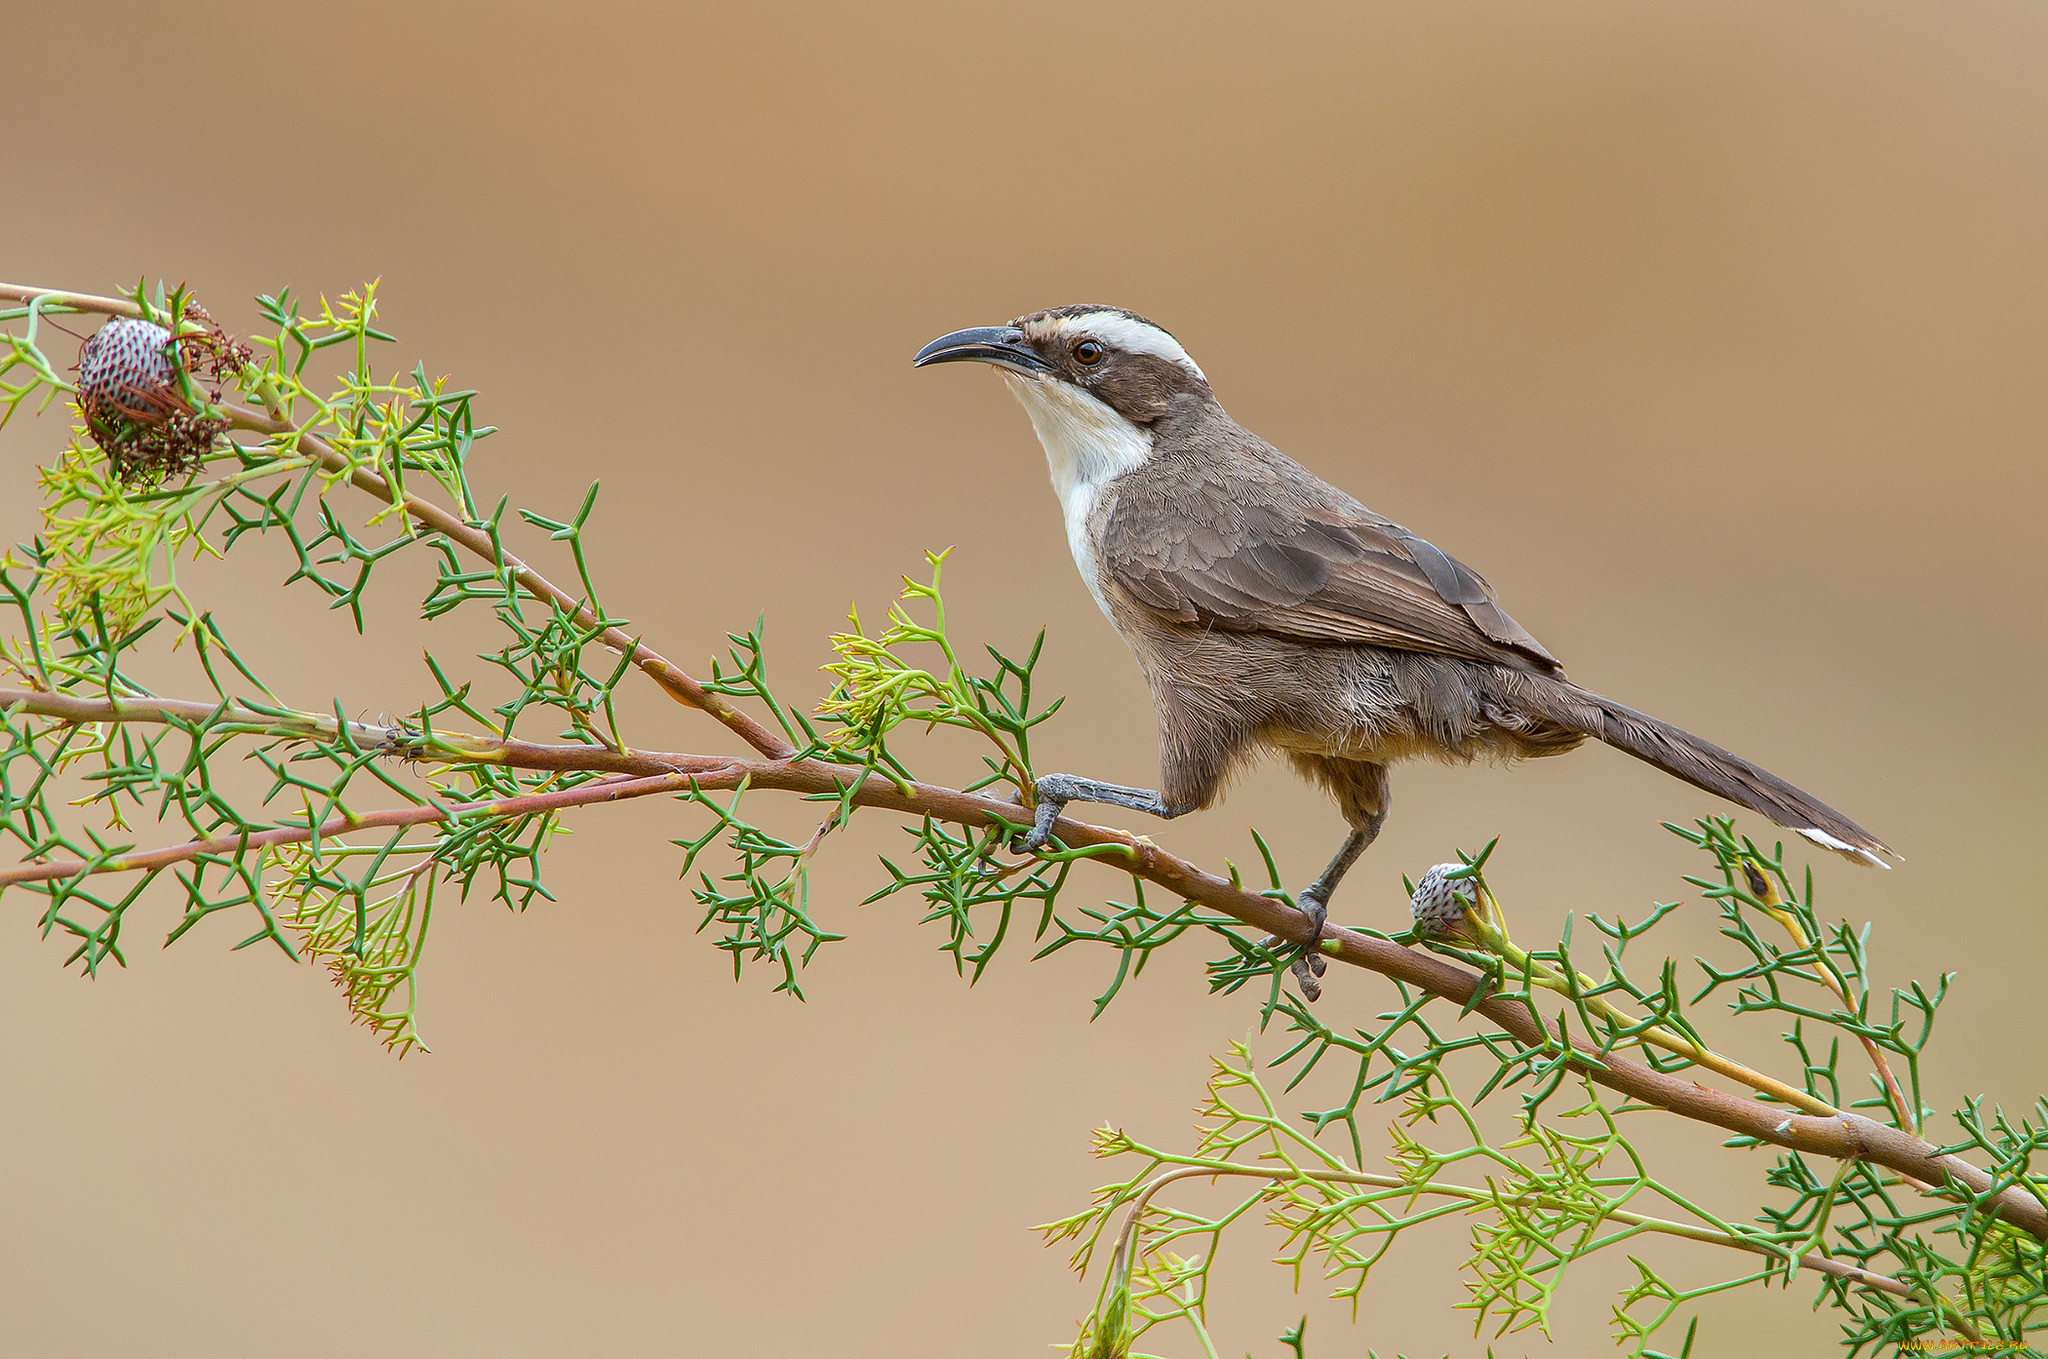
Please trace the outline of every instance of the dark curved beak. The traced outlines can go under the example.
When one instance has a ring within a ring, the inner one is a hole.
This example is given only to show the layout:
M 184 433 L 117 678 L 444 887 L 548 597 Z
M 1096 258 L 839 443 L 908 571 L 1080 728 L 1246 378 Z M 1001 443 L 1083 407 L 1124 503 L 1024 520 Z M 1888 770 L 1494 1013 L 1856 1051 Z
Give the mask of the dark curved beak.
M 953 361 L 979 361 L 1027 374 L 1046 373 L 1052 369 L 1030 346 L 1021 330 L 1013 325 L 963 329 L 938 338 L 919 351 L 913 362 L 914 367 Z

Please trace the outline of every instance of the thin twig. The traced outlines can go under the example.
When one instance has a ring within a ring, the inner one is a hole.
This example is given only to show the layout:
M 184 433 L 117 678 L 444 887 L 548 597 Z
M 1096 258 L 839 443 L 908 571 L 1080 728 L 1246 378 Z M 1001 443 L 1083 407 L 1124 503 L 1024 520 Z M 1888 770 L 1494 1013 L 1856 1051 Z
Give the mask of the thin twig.
M 518 557 L 501 549 L 484 530 L 467 523 L 450 511 L 409 493 L 396 497 L 388 481 L 375 471 L 352 463 L 325 440 L 282 419 L 228 403 L 222 407 L 235 428 L 289 438 L 294 446 L 315 455 L 329 472 L 346 475 L 355 486 L 388 505 L 399 504 L 412 519 L 501 570 L 509 568 L 519 587 L 559 607 L 579 624 L 592 625 L 599 621 L 590 607 L 553 584 Z M 631 652 L 635 666 L 678 701 L 703 710 L 719 720 L 765 757 L 784 758 L 795 749 L 787 740 L 704 687 L 676 665 L 614 625 L 600 634 L 600 642 L 618 652 Z
M 1768 914 L 1782 926 L 1800 949 L 1812 948 L 1821 964 L 1822 981 L 1843 1003 L 1848 1013 L 1855 1014 L 1858 1008 L 1850 996 L 1842 979 L 1826 958 L 1823 950 L 1810 940 L 1773 882 L 1753 864 L 1744 860 L 1746 884 Z M 1873 1065 L 1902 1128 L 1915 1133 L 1921 1129 L 1918 1111 L 1908 1099 L 1882 1050 L 1868 1034 L 1858 1034 L 1861 1042 Z
M 1935 1186 L 1953 1180 L 1962 1192 L 1985 1197 L 1996 1214 L 2035 1236 L 2048 1239 L 2048 1207 L 2018 1186 L 1996 1187 L 1989 1173 L 1900 1129 L 1848 1112 L 1829 1117 L 1806 1116 L 1653 1069 L 1575 1038 L 1570 1041 L 1588 1078 L 1639 1102 L 1771 1144 L 1836 1159 L 1865 1159 Z M 546 762 L 529 767 L 611 769 L 634 758 L 667 760 L 669 772 L 634 781 L 637 795 L 690 785 L 706 791 L 732 790 L 744 780 L 751 789 L 848 796 L 852 803 L 979 828 L 1016 828 L 1023 813 L 1018 804 L 914 781 L 901 787 L 883 775 L 817 760 L 788 761 L 614 752 L 601 747 L 532 747 Z M 1301 941 L 1308 935 L 1308 919 L 1289 905 L 1241 888 L 1127 831 L 1061 818 L 1053 833 L 1068 849 L 1109 848 L 1114 866 L 1266 933 Z M 1558 1032 L 1544 1031 L 1518 996 L 1487 995 L 1474 1001 L 1487 979 L 1426 952 L 1333 925 L 1325 928 L 1323 947 L 1328 956 L 1473 1008 L 1527 1047 L 1554 1050 L 1564 1041 Z M 87 871 L 124 871 L 232 849 L 240 840 L 231 838 L 166 849 L 95 864 L 76 860 L 0 871 L 0 884 L 59 879 Z M 591 793 L 599 784 L 547 795 L 569 806 L 611 799 Z M 434 821 L 431 808 L 380 814 Z M 293 827 L 283 835 L 304 839 L 311 833 Z
M 1300 1180 L 1346 1184 L 1460 1198 L 1480 1205 L 1513 1204 L 1568 1210 L 1585 1209 L 1585 1203 L 1548 1194 L 1507 1192 L 1434 1182 L 1416 1184 L 1396 1176 L 1353 1171 L 1264 1168 L 1226 1162 L 1184 1165 L 1156 1176 L 1141 1187 L 1125 1217 L 1112 1258 L 1112 1278 L 1127 1256 L 1141 1217 L 1156 1191 L 1177 1180 L 1221 1176 L 1264 1178 L 1276 1182 Z M 1785 1261 L 1792 1253 L 1743 1236 L 1615 1208 L 1601 1209 L 1600 1218 L 1649 1231 L 1742 1250 Z M 1918 1298 L 1912 1286 L 1897 1279 L 1808 1252 L 1794 1261 L 1797 1265 L 1905 1298 Z
M 1630 1041 L 1663 1049 L 1747 1086 L 1774 1099 L 1820 1117 L 1837 1117 L 1841 1110 L 1806 1091 L 1788 1085 L 1703 1046 L 1661 1025 L 1650 1025 L 1591 991 L 1599 985 L 1587 975 L 1574 971 L 1569 979 L 1553 967 L 1528 955 L 1502 933 L 1492 947 L 1501 950 L 1511 966 L 1525 971 L 1532 982 L 1587 1006 L 1629 1033 Z
M 1262 1168 L 1227 1161 L 1184 1165 L 1158 1175 L 1139 1188 L 1119 1230 L 1107 1278 L 1119 1278 L 1137 1238 L 1141 1218 L 1156 1192 L 1181 1179 L 1228 1176 L 1261 1178 L 1276 1182 L 1306 1180 L 1322 1183 L 1349 1184 L 1400 1191 L 1408 1195 L 1433 1194 L 1462 1199 L 1480 1206 L 1523 1205 L 1569 1211 L 1582 1210 L 1588 1205 L 1549 1194 L 1487 1190 L 1435 1182 L 1417 1184 L 1396 1176 L 1344 1170 L 1317 1170 Z M 1973 1342 L 1982 1340 L 1977 1328 L 1945 1297 L 1895 1278 L 1808 1251 L 1792 1252 L 1769 1242 L 1732 1233 L 1615 1208 L 1601 1208 L 1598 1217 L 1638 1229 L 1762 1255 L 1912 1301 L 1931 1302 L 1948 1326 Z
M 316 826 L 282 826 L 265 831 L 218 837 L 94 860 L 63 860 L 22 866 L 0 872 L 0 888 L 25 883 L 56 881 L 111 872 L 155 871 L 188 860 L 311 840 L 373 828 L 400 828 L 458 820 L 508 819 L 683 790 L 698 776 L 681 772 L 648 777 L 604 779 L 546 793 L 474 803 L 457 803 L 445 808 L 428 805 L 391 809 L 359 816 L 339 815 Z M 705 786 L 730 786 L 706 782 Z
M 45 304 L 76 312 L 139 318 L 145 317 L 144 308 L 126 299 L 76 293 L 27 285 L 0 283 L 0 300 Z
M 578 622 L 589 626 L 598 620 L 590 607 L 551 583 L 521 560 L 494 544 L 490 535 L 443 508 L 414 495 L 395 496 L 388 481 L 372 469 L 353 464 L 329 442 L 284 420 L 281 411 L 262 412 L 226 403 L 222 407 L 233 427 L 273 436 L 289 436 L 293 445 L 314 454 L 329 472 L 347 475 L 352 484 L 388 505 L 401 505 L 411 518 L 499 569 L 510 568 L 519 587 L 562 608 Z M 631 652 L 634 664 L 677 700 L 712 714 L 765 757 L 784 758 L 795 750 L 790 742 L 701 685 L 669 660 L 615 626 L 600 635 L 604 644 L 622 653 Z M 126 300 L 31 286 L 0 283 L 0 299 L 44 303 L 74 311 L 133 317 L 145 315 L 140 305 Z
M 1991 1175 L 1905 1131 L 1848 1112 L 1828 1117 L 1785 1114 L 1782 1108 L 1709 1088 L 1569 1039 L 1588 1077 L 1635 1100 L 1775 1145 L 1838 1159 L 1866 1159 L 1930 1185 L 1952 1181 L 2021 1229 L 2048 1240 L 2048 1206 L 2016 1185 L 1996 1192 Z M 766 759 L 724 761 L 718 769 L 598 783 L 498 804 L 480 803 L 468 811 L 555 798 L 565 807 L 685 786 L 725 790 L 745 779 L 751 787 L 844 795 L 851 802 L 978 827 L 1015 826 L 1022 808 L 958 790 L 912 783 L 899 786 L 881 775 L 813 759 L 793 761 L 790 743 L 615 626 L 601 635 L 677 700 L 709 712 Z M 593 611 L 492 542 L 491 536 L 431 502 L 395 493 L 387 480 L 276 413 L 224 407 L 237 428 L 277 437 L 319 458 L 323 467 L 485 561 L 587 625 L 597 621 Z M 1305 943 L 1311 931 L 1307 918 L 1291 906 L 1244 890 L 1127 832 L 1062 819 L 1053 832 L 1070 849 L 1114 847 L 1119 868 L 1267 933 Z M 1531 1049 L 1556 1050 L 1566 1039 L 1544 1028 L 1521 998 L 1482 994 L 1486 978 L 1384 938 L 1330 926 L 1321 944 L 1327 955 L 1474 1009 Z M 122 871 L 232 850 L 251 841 L 237 836 L 103 861 L 36 865 L 0 872 L 0 886 L 94 871 Z M 0 284 L 0 297 L 111 315 L 140 316 L 141 309 L 127 300 Z M 443 818 L 432 808 L 405 808 L 341 826 L 416 824 Z M 284 828 L 259 834 L 284 840 L 312 838 L 315 828 Z M 590 760 L 626 758 L 621 753 L 588 746 Z M 621 792 L 629 782 L 648 785 L 636 793 Z M 682 758 L 716 764 L 716 756 Z

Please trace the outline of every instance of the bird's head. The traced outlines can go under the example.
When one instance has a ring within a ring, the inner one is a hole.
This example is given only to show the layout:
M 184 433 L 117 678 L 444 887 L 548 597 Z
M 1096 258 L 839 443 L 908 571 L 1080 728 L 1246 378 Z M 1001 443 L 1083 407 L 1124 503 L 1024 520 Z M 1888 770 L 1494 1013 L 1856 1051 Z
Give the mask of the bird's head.
M 1039 311 L 1007 325 L 970 328 L 945 335 L 925 346 L 915 357 L 914 366 L 972 360 L 994 365 L 1036 420 L 1046 407 L 1101 417 L 1111 413 L 1139 429 L 1155 424 L 1180 402 L 1214 400 L 1203 372 L 1174 337 L 1159 325 L 1122 308 L 1097 305 L 1075 305 Z

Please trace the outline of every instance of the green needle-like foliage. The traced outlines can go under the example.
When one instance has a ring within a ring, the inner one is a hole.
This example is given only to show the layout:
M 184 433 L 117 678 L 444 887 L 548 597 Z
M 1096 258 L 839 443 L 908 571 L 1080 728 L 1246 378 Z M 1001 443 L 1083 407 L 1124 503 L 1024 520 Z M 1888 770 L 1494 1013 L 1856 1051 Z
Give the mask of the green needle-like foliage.
M 1278 1230 L 1275 1258 L 1297 1276 L 1314 1267 L 1337 1297 L 1359 1304 L 1372 1271 L 1401 1233 L 1450 1216 L 1467 1221 L 1467 1307 L 1480 1331 L 1544 1330 L 1572 1264 L 1602 1250 L 1623 1248 L 1639 1277 L 1613 1308 L 1614 1333 L 1627 1354 L 1658 1359 L 1651 1342 L 1700 1298 L 1735 1288 L 1795 1283 L 1804 1269 L 1839 1316 L 1849 1355 L 1959 1337 L 2020 1352 L 2048 1308 L 2048 1259 L 2041 1240 L 1987 1214 L 1982 1195 L 1911 1181 L 1867 1162 L 1782 1154 L 1764 1179 L 1775 1194 L 1747 1216 L 1717 1213 L 1650 1168 L 1623 1128 L 1644 1106 L 1609 1102 L 1587 1078 L 1584 1057 L 1559 1042 L 1532 1046 L 1501 1030 L 1447 1031 L 1460 1017 L 1446 1000 L 1405 987 L 1371 1025 L 1342 1031 L 1290 996 L 1275 1008 L 1292 1040 L 1260 1068 L 1247 1042 L 1218 1062 L 1192 1149 L 1180 1153 L 1105 1127 L 1095 1139 L 1098 1155 L 1137 1158 L 1136 1173 L 1099 1191 L 1093 1208 L 1041 1228 L 1051 1240 L 1077 1240 L 1073 1264 L 1085 1273 L 1111 1243 L 1100 1299 L 1073 1353 L 1122 1354 L 1155 1327 L 1182 1325 L 1205 1353 L 1210 1264 L 1223 1233 L 1253 1220 Z M 1633 1045 L 1672 1070 L 1726 1071 L 1725 1059 L 1705 1048 L 1685 1013 L 1725 991 L 1732 1013 L 1775 1012 L 1791 1020 L 1780 1033 L 1810 1094 L 1832 1104 L 1846 1088 L 1868 1086 L 1858 1105 L 1898 1127 L 1932 1116 L 1918 1101 L 1920 1064 L 1946 984 L 1893 988 L 1882 1019 L 1873 1022 L 1867 934 L 1815 916 L 1810 872 L 1794 897 L 1780 847 L 1767 853 L 1720 818 L 1673 830 L 1714 857 L 1715 873 L 1687 878 L 1721 906 L 1725 934 L 1744 956 L 1729 965 L 1697 959 L 1706 985 L 1686 998 L 1667 959 L 1651 984 L 1629 977 L 1622 955 L 1674 908 L 1664 903 L 1635 925 L 1589 918 L 1604 939 L 1600 978 L 1576 974 L 1568 937 L 1550 950 L 1523 952 L 1504 939 L 1490 948 L 1498 995 L 1556 1013 L 1555 1032 L 1576 1028 L 1601 1052 Z M 2048 1148 L 2048 1103 L 2030 1121 L 1983 1115 L 1974 1102 L 1950 1116 L 1962 1136 L 1948 1151 L 1979 1153 L 2003 1183 L 2048 1188 L 2035 1168 Z M 1734 1270 L 1681 1283 L 1627 1249 L 1629 1242 L 1660 1234 L 1739 1251 Z M 1282 1098 L 1327 1063 L 1342 1064 L 1345 1101 L 1334 1108 L 1284 1108 Z M 1246 1183 L 1244 1193 L 1221 1211 L 1194 1211 L 1173 1202 L 1173 1182 L 1193 1178 Z M 1377 1171 L 1370 1166 L 1360 1114 L 1369 1105 L 1393 1106 Z M 1505 1139 L 1479 1111 L 1491 1094 L 1521 1087 Z M 1857 1080 L 1846 1071 L 1849 1052 L 1884 1056 Z M 1486 961 L 1484 935 L 1442 949 Z M 1913 1091 L 1902 1117 L 1890 1091 Z M 1479 899 L 1492 896 L 1475 871 Z
M 526 509 L 477 483 L 478 395 L 414 365 L 386 365 L 374 286 L 308 307 L 286 291 L 258 300 L 262 332 L 237 342 L 179 289 L 92 298 L 0 284 L 0 423 L 73 394 L 53 315 L 124 316 L 163 327 L 172 382 L 95 408 L 43 468 L 41 532 L 0 560 L 0 844 L 0 890 L 27 894 L 85 974 L 121 964 L 131 910 L 170 902 L 169 942 L 235 922 L 225 938 L 326 966 L 355 1017 L 401 1055 L 420 1046 L 421 969 L 436 905 L 481 894 L 518 911 L 546 899 L 545 851 L 568 815 L 634 796 L 670 797 L 688 825 L 673 839 L 699 924 L 742 976 L 750 962 L 798 999 L 802 972 L 850 926 L 855 903 L 818 899 L 809 870 L 831 835 L 864 808 L 902 817 L 908 839 L 865 904 L 915 897 L 956 972 L 972 983 L 1026 932 L 1030 956 L 1104 949 L 1096 1015 L 1184 935 L 1208 939 L 1207 983 L 1267 1036 L 1218 1061 L 1190 1151 L 1103 1130 L 1096 1148 L 1136 1168 L 1083 1211 L 1043 1229 L 1101 1272 L 1098 1300 L 1072 1352 L 1124 1356 L 1154 1332 L 1216 1355 L 1207 1320 L 1218 1244 L 1226 1234 L 1264 1231 L 1297 1283 L 1312 1273 L 1356 1308 L 1398 1236 L 1453 1217 L 1465 1226 L 1467 1309 L 1478 1332 L 1547 1331 L 1578 1260 L 1620 1249 L 1638 1276 L 1611 1309 L 1615 1339 L 1633 1356 L 1694 1353 L 1697 1299 L 1734 1288 L 1809 1282 L 1838 1319 L 1850 1356 L 1930 1343 L 2022 1348 L 2045 1307 L 2048 1107 L 1933 1109 L 1922 1088 L 1934 1022 L 1952 979 L 1892 984 L 1874 974 L 1868 930 L 1818 914 L 1813 877 L 1714 818 L 1674 829 L 1710 861 L 1689 883 L 1721 914 L 1722 955 L 1683 964 L 1643 942 L 1680 904 L 1657 903 L 1638 919 L 1568 918 L 1554 945 L 1523 948 L 1484 876 L 1493 845 L 1424 876 L 1436 910 L 1404 932 L 1336 931 L 1323 952 L 1364 969 L 1341 994 L 1377 1016 L 1355 1025 L 1284 990 L 1294 903 L 1262 838 L 1260 885 L 1210 876 L 1138 836 L 1066 820 L 1038 853 L 1012 848 L 1034 801 L 1031 734 L 1060 708 L 1033 693 L 1043 633 L 1023 652 L 958 647 L 949 631 L 937 552 L 871 637 L 853 617 L 820 700 L 792 701 L 771 686 L 762 623 L 735 634 L 701 683 L 657 654 L 598 594 L 583 541 L 599 509 L 594 482 L 570 513 Z M 344 609 L 358 632 L 377 624 L 387 563 L 415 556 L 423 619 L 481 611 L 497 638 L 473 664 L 428 654 L 409 710 L 369 722 L 340 695 L 284 695 L 231 640 L 238 627 L 205 608 L 189 563 L 237 554 L 264 538 L 285 548 L 285 607 Z M 1778 1149 L 1750 1207 L 1707 1205 L 1630 1141 L 1631 1119 L 1674 1113 L 1737 1130 L 1724 1145 Z M 637 672 L 682 705 L 676 726 L 716 721 L 752 749 L 746 756 L 678 753 L 637 743 L 615 699 Z M 977 760 L 942 782 L 920 783 L 904 728 L 967 732 Z M 1766 1054 L 1747 1063 L 1709 1045 L 1702 1006 L 1731 1015 Z M 1632 1243 L 1657 1235 L 1694 1243 L 1683 1273 L 1647 1264 Z M 173 649 L 187 649 L 205 683 L 176 696 L 155 687 Z M 1191 1209 L 1175 1189 L 1186 1178 L 1242 1187 L 1222 1209 Z M 1086 859 L 1130 885 L 1106 900 Z M 1279 1342 L 1303 1359 L 1306 1321 Z M 1673 1092 L 1715 1093 L 1707 1113 Z
M 977 676 L 966 671 L 948 636 L 940 580 L 948 551 L 925 554 L 933 578 L 928 586 L 905 577 L 902 597 L 890 607 L 888 628 L 876 639 L 864 635 L 857 612 L 850 614 L 851 631 L 830 639 L 840 659 L 825 668 L 839 683 L 818 710 L 842 726 L 824 742 L 827 749 L 842 756 L 866 756 L 900 772 L 901 766 L 887 754 L 886 737 L 904 723 L 963 728 L 984 736 L 997 753 L 983 757 L 989 775 L 967 787 L 971 790 L 1004 783 L 1028 804 L 1034 797 L 1029 746 L 1029 730 L 1052 717 L 1064 700 L 1057 700 L 1034 712 L 1032 705 L 1032 673 L 1045 640 L 1042 631 L 1021 663 L 990 646 L 985 648 L 998 669 L 992 677 Z M 922 669 L 898 654 L 899 648 L 930 647 L 942 664 L 937 672 Z M 929 626 L 916 621 L 906 606 L 913 601 L 929 602 L 935 618 Z

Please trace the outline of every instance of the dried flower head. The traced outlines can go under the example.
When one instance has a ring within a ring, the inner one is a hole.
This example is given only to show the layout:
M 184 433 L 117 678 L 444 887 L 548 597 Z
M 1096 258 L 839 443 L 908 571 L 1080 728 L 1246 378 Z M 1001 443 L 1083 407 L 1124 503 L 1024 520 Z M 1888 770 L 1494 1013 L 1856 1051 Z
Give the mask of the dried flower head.
M 188 300 L 183 303 L 182 316 L 184 323 L 200 323 L 204 329 L 185 330 L 176 343 L 182 365 L 196 378 L 203 378 L 210 400 L 216 403 L 220 400 L 224 383 L 240 374 L 253 359 L 253 350 L 249 345 L 236 341 L 196 302 Z

